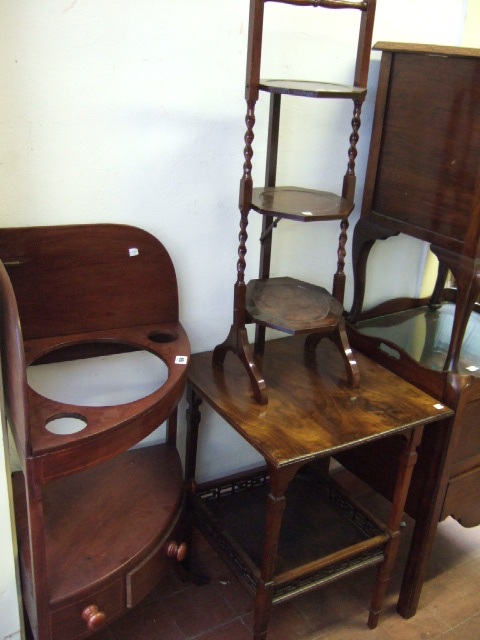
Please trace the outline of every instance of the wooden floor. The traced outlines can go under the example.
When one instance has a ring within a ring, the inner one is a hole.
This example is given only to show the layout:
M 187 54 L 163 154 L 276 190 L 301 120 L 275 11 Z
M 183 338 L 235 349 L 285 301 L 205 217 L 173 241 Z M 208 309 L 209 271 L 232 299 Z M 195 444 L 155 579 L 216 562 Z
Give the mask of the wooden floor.
M 480 527 L 467 530 L 451 519 L 440 524 L 418 613 L 411 620 L 405 620 L 395 613 L 396 596 L 400 583 L 402 563 L 407 551 L 413 521 L 406 520 L 400 554 L 378 628 L 372 631 L 365 625 L 375 570 L 367 570 L 311 593 L 274 607 L 268 635 L 268 640 L 414 640 L 438 638 L 445 640 L 480 640 Z M 95 640 L 252 640 L 252 601 L 204 540 L 199 535 L 196 539 L 196 561 L 211 577 L 210 583 L 202 586 L 182 582 L 175 574 L 166 579 L 146 600 L 128 615 L 95 636 Z M 351 486 L 366 504 L 378 513 L 385 508 L 383 500 L 355 481 Z M 342 475 L 346 484 L 351 483 L 351 477 L 346 473 Z

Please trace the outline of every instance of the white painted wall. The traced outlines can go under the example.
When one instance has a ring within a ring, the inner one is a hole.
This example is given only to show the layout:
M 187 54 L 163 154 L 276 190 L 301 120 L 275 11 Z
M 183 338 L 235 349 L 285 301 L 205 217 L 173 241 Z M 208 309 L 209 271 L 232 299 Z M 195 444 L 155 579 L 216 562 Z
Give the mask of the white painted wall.
M 0 4 L 0 69 L 3 82 L 0 118 L 0 222 L 3 226 L 92 222 L 121 222 L 142 227 L 157 235 L 167 247 L 176 265 L 181 295 L 181 318 L 190 336 L 193 352 L 210 349 L 224 338 L 231 322 L 233 287 L 235 281 L 238 225 L 238 183 L 242 173 L 244 122 L 244 83 L 248 14 L 248 0 L 200 0 L 184 3 L 161 0 L 102 0 L 6 0 Z M 357 16 L 317 10 L 268 5 L 263 75 L 351 81 Z M 285 121 L 282 131 L 279 181 L 338 191 L 346 168 L 351 104 L 285 100 Z M 374 39 L 459 45 L 463 32 L 467 0 L 379 0 Z M 273 274 L 294 275 L 330 287 L 336 261 L 337 223 L 305 226 L 283 222 L 276 233 Z M 379 270 L 369 274 L 368 303 L 414 291 L 424 255 L 419 242 L 395 238 L 374 247 L 376 265 L 382 258 L 392 277 Z M 205 409 L 199 471 L 203 478 L 254 465 L 257 456 L 222 422 Z M 5 474 L 0 474 L 0 639 L 19 634 Z M 371 88 L 363 115 L 357 168 L 360 203 L 380 55 L 374 53 L 370 79 Z M 253 179 L 262 184 L 267 100 L 258 104 Z M 257 275 L 259 218 L 251 217 L 246 277 Z M 334 55 L 322 55 L 322 45 L 336 47 Z M 346 303 L 351 302 L 351 277 L 347 280 Z
M 467 12 L 464 32 L 462 40 L 462 46 L 477 48 L 480 47 L 480 2 L 477 0 L 468 0 L 467 7 Z

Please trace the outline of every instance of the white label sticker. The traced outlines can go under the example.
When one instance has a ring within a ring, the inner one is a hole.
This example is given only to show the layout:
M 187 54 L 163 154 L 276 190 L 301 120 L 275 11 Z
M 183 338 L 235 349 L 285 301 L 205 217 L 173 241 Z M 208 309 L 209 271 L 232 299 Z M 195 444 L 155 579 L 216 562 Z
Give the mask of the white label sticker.
M 129 248 L 129 256 L 132 257 L 139 255 L 139 251 L 137 247 L 136 249 L 135 247 L 133 248 Z
M 188 358 L 187 356 L 176 356 L 175 360 L 175 364 L 181 364 L 183 365 L 187 364 Z
M 434 405 L 434 408 L 438 410 L 440 410 L 444 409 L 444 405 L 443 405 L 439 403 L 438 403 Z

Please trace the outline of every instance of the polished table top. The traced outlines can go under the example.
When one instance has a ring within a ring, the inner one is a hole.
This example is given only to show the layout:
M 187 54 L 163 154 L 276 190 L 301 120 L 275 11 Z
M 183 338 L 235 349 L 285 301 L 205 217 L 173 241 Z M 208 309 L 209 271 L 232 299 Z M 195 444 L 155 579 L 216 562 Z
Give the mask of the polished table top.
M 429 396 L 361 354 L 356 353 L 360 374 L 360 387 L 353 389 L 348 384 L 343 362 L 336 346 L 327 339 L 321 341 L 314 354 L 304 356 L 304 336 L 293 336 L 266 342 L 265 353 L 258 361 L 266 381 L 269 400 L 268 405 L 260 405 L 253 399 L 249 380 L 239 359 L 231 354 L 227 355 L 223 368 L 212 364 L 212 352 L 197 353 L 190 358 L 189 381 L 204 399 L 276 469 L 301 463 L 373 440 L 453 415 L 452 411 Z

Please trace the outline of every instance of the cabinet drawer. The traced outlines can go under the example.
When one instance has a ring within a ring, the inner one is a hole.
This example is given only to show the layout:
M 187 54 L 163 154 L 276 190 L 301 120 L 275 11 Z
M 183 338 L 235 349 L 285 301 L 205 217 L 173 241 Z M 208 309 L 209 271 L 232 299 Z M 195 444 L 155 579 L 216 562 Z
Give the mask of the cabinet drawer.
M 442 512 L 441 520 L 450 515 L 465 527 L 472 527 L 480 524 L 480 503 L 479 499 L 480 491 L 480 468 L 475 468 L 450 480 L 447 491 Z
M 464 403 L 461 411 L 458 411 L 455 420 L 455 442 L 452 459 L 453 464 L 461 462 L 474 456 L 480 454 L 480 430 L 479 426 L 480 404 L 480 399 L 474 399 Z M 479 381 L 475 381 L 475 385 L 472 385 L 468 390 L 470 397 L 474 392 L 478 395 Z M 463 393 L 466 397 L 466 392 Z
M 122 579 L 119 580 L 66 607 L 51 612 L 52 636 L 52 640 L 67 640 L 74 638 L 86 637 L 92 633 L 87 627 L 87 622 L 82 619 L 82 613 L 89 605 L 96 605 L 100 611 L 104 612 L 106 617 L 105 625 L 108 624 L 123 613 L 125 609 L 124 588 L 124 583 Z

